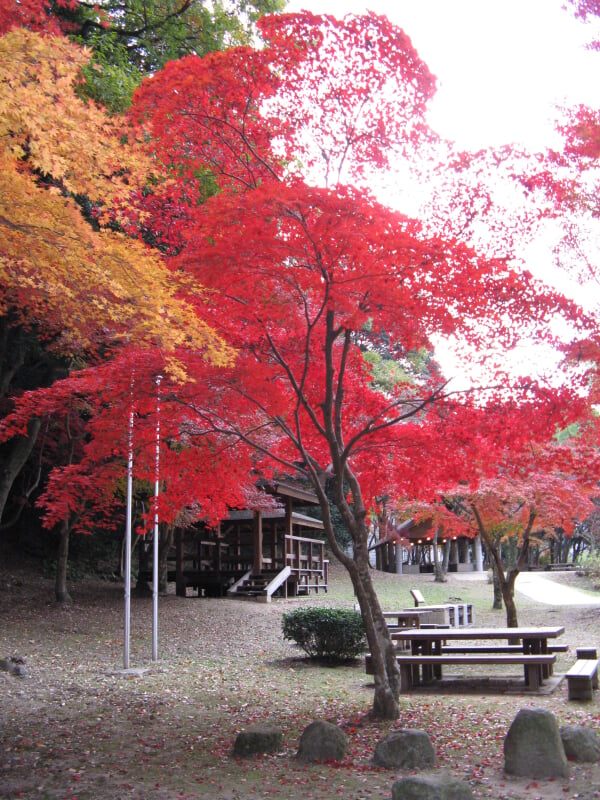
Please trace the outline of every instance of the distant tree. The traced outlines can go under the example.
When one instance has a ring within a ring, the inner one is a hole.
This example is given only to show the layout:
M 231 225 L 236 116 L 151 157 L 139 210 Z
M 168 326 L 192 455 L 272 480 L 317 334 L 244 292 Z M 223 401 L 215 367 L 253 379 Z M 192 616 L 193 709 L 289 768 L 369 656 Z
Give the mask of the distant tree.
M 498 478 L 484 481 L 474 490 L 458 490 L 451 498 L 452 509 L 464 519 L 469 520 L 484 542 L 493 565 L 493 571 L 499 582 L 506 611 L 507 627 L 515 627 L 519 624 L 514 595 L 516 578 L 528 562 L 528 556 L 531 545 L 543 536 L 548 537 L 559 526 L 568 536 L 572 536 L 576 524 L 590 515 L 594 508 L 591 498 L 591 490 L 573 478 L 566 478 L 558 474 L 547 474 L 533 471 L 524 478 L 510 479 Z M 514 557 L 505 562 L 502 557 L 503 545 L 507 550 L 512 546 L 515 550 Z
M 126 3 L 110 0 L 99 5 L 81 1 L 57 10 L 63 27 L 77 41 L 93 50 L 92 61 L 83 68 L 86 84 L 82 91 L 102 103 L 112 111 L 122 111 L 129 107 L 133 92 L 143 78 L 161 69 L 169 62 L 190 55 L 203 55 L 230 47 L 249 44 L 256 35 L 255 23 L 262 15 L 282 10 L 286 0 L 230 0 L 226 2 L 212 3 L 205 0 L 130 0 Z

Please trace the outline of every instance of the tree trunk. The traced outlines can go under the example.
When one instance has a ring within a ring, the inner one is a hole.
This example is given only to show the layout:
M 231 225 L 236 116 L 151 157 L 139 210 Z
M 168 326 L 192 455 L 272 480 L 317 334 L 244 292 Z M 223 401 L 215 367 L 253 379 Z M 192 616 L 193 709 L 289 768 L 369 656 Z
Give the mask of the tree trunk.
M 353 484 L 355 501 L 351 509 L 346 502 L 343 482 L 333 477 L 335 502 L 352 537 L 353 545 L 353 556 L 349 556 L 340 548 L 335 538 L 327 495 L 317 479 L 313 484 L 320 501 L 326 536 L 332 552 L 345 567 L 350 575 L 365 627 L 367 641 L 372 660 L 375 689 L 371 713 L 376 718 L 393 720 L 399 717 L 400 672 L 396 659 L 396 650 L 380 606 L 377 594 L 373 586 L 368 554 L 368 529 L 365 522 L 366 516 L 360 497 L 360 490 L 351 473 L 347 472 Z
M 434 582 L 447 582 L 446 570 L 444 568 L 444 562 L 439 560 L 438 535 L 438 530 L 436 529 L 433 539 L 433 547 L 434 569 Z
M 71 603 L 72 599 L 68 591 L 67 584 L 67 574 L 69 546 L 70 526 L 68 516 L 63 522 L 60 529 L 55 580 L 55 594 L 57 602 L 62 603 Z
M 495 610 L 502 610 L 503 606 L 503 597 L 500 577 L 498 571 L 495 560 L 492 557 L 491 562 L 493 589 L 493 604 L 492 608 Z
M 397 719 L 399 715 L 400 674 L 396 659 L 396 649 L 390 637 L 388 626 L 380 608 L 379 601 L 372 582 L 367 550 L 360 542 L 354 542 L 353 568 L 349 570 L 356 596 L 361 610 L 374 669 L 374 677 L 375 689 L 372 710 L 373 717 L 385 719 Z
M 442 567 L 445 575 L 448 571 L 450 554 L 451 544 L 450 540 L 447 540 L 443 546 L 443 560 Z
M 2 519 L 8 498 L 14 482 L 26 463 L 35 445 L 41 426 L 41 419 L 35 418 L 28 423 L 27 436 L 20 436 L 13 439 L 7 452 L 3 453 L 3 464 L 0 470 L 0 520 Z
M 516 568 L 509 571 L 506 576 L 502 576 L 501 581 L 502 595 L 506 610 L 507 627 L 518 627 L 518 619 L 516 606 L 514 598 L 515 581 L 520 571 Z
M 326 536 L 332 551 L 349 572 L 361 612 L 372 659 L 375 688 L 372 711 L 374 717 L 394 720 L 399 716 L 400 671 L 396 659 L 396 652 L 372 582 L 368 550 L 369 533 L 367 523 L 367 514 L 359 482 L 349 465 L 349 450 L 343 434 L 343 380 L 345 367 L 352 344 L 353 333 L 349 330 L 336 328 L 334 311 L 329 308 L 326 312 L 327 332 L 324 353 L 326 380 L 325 396 L 320 406 L 322 421 L 308 409 L 301 388 L 296 389 L 300 402 L 295 415 L 295 432 L 291 432 L 291 438 L 301 454 L 320 502 Z M 325 438 L 330 451 L 332 469 L 329 477 L 333 490 L 333 500 L 352 539 L 353 553 L 351 558 L 342 550 L 336 541 L 327 494 L 321 482 L 321 473 L 317 471 L 315 462 L 304 449 L 300 414 L 301 407 L 311 414 L 318 430 Z M 341 342 L 341 353 L 337 348 Z

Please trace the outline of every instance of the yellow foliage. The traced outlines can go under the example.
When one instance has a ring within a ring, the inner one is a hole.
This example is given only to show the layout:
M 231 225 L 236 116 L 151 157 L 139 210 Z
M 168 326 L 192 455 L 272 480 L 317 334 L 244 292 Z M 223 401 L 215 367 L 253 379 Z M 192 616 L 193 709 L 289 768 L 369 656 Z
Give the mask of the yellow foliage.
M 144 183 L 150 168 L 141 149 L 122 143 L 123 122 L 107 116 L 97 105 L 81 101 L 73 89 L 81 67 L 90 57 L 86 51 L 61 37 L 47 37 L 24 30 L 15 30 L 0 38 L 0 314 L 10 307 L 19 309 L 25 323 L 34 323 L 61 353 L 80 352 L 98 344 L 117 341 L 154 344 L 170 352 L 183 345 L 203 352 L 214 364 L 229 362 L 231 353 L 211 329 L 201 322 L 192 308 L 177 297 L 177 281 L 167 269 L 159 253 L 111 229 L 96 231 L 82 215 L 79 207 L 66 193 L 88 196 L 91 201 L 113 205 L 127 202 L 133 188 Z M 181 371 L 181 365 L 172 360 L 173 375 Z M 46 187 L 39 179 L 40 175 L 51 178 Z
M 126 132 L 121 119 L 108 116 L 99 106 L 78 98 L 75 88 L 81 68 L 89 59 L 89 52 L 62 37 L 41 35 L 19 28 L 0 38 L 0 142 L 18 159 L 26 159 L 31 168 L 62 183 L 67 191 L 88 196 L 92 201 L 107 201 L 124 200 L 131 193 L 132 183 L 143 183 L 150 169 L 150 162 L 145 159 L 142 149 L 123 146 L 120 141 Z
M 227 349 L 210 328 L 201 322 L 192 309 L 175 296 L 175 282 L 158 253 L 120 234 L 110 231 L 96 232 L 83 218 L 78 207 L 72 200 L 38 187 L 18 170 L 13 158 L 0 147 L 0 280 L 4 293 L 4 303 L 21 308 L 26 319 L 37 322 L 50 336 L 57 337 L 55 345 L 63 352 L 80 351 L 100 341 L 123 340 L 156 344 L 169 351 L 181 346 L 202 349 L 213 362 L 222 363 L 231 357 Z

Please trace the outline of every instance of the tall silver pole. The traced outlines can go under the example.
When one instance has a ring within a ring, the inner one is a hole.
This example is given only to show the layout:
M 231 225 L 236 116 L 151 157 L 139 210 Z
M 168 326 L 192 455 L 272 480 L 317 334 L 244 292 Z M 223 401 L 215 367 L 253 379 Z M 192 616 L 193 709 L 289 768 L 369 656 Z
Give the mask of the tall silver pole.
M 157 389 L 156 424 L 155 478 L 154 502 L 155 502 L 153 547 L 153 614 L 152 637 L 152 661 L 158 660 L 158 607 L 159 535 L 159 517 L 158 508 L 160 465 L 160 387 L 162 376 L 158 375 L 156 379 Z
M 134 417 L 133 402 L 131 406 L 129 425 L 128 450 L 127 483 L 126 524 L 125 559 L 125 587 L 124 591 L 125 607 L 124 632 L 124 669 L 129 669 L 130 663 L 130 608 L 131 586 L 131 550 L 132 528 L 132 495 L 133 473 L 133 433 Z

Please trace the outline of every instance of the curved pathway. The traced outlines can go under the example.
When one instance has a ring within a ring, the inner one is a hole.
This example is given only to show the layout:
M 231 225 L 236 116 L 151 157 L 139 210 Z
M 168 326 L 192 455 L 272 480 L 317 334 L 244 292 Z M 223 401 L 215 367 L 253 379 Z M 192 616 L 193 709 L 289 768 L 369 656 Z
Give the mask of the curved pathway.
M 532 599 L 546 604 L 559 606 L 568 605 L 600 606 L 600 593 L 588 593 L 575 588 L 558 583 L 536 572 L 522 572 L 517 578 L 515 586 L 516 590 Z

